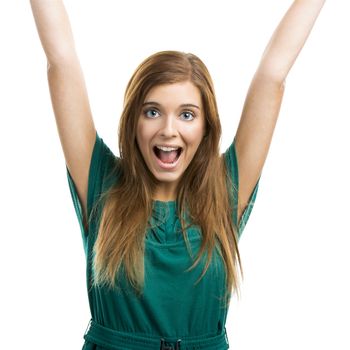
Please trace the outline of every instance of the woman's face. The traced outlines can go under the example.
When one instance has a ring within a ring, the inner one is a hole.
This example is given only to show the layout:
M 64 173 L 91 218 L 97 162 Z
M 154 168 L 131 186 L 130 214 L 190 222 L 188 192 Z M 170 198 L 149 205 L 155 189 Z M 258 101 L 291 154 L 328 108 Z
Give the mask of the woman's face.
M 146 97 L 138 120 L 136 138 L 142 155 L 149 169 L 155 177 L 160 183 L 155 199 L 164 200 L 172 200 L 176 198 L 175 188 L 181 177 L 193 158 L 196 151 L 205 133 L 205 121 L 199 89 L 190 82 L 185 82 L 156 86 L 150 90 Z

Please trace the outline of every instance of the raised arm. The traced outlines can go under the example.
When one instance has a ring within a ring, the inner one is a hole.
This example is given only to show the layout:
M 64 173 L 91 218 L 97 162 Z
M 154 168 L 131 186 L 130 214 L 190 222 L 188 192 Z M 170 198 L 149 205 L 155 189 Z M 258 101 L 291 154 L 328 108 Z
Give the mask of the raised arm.
M 80 198 L 86 229 L 86 212 L 88 177 L 90 162 L 96 134 L 96 130 L 94 124 L 89 104 L 87 92 L 82 71 L 76 52 L 71 27 L 63 2 L 59 0 L 31 0 L 31 7 L 42 46 L 47 58 L 47 74 L 52 104 L 61 143 L 67 167 L 73 179 Z
M 277 120 L 283 96 L 286 78 L 299 53 L 304 45 L 317 18 L 326 0 L 295 0 L 292 4 L 274 32 L 262 56 L 260 63 L 249 88 L 236 134 L 235 141 L 239 171 L 238 219 L 239 221 L 255 186 L 261 174 L 268 152 Z
M 76 58 L 75 46 L 72 32 L 68 16 L 63 3 L 61 0 L 31 0 L 30 2 L 35 22 L 41 42 L 49 64 L 61 64 L 64 60 Z

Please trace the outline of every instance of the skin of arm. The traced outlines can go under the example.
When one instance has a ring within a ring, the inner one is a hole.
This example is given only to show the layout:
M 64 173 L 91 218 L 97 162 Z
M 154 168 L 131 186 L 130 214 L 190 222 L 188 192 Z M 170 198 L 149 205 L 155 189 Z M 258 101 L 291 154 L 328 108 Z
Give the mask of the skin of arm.
M 83 221 L 87 233 L 87 199 L 89 167 L 95 140 L 96 131 L 90 107 L 85 81 L 76 51 L 72 31 L 67 13 L 62 0 L 30 0 L 31 6 L 41 43 L 47 58 L 47 74 L 52 105 L 56 121 L 59 136 L 67 167 L 77 190 L 83 214 Z
M 59 63 L 66 59 L 76 55 L 75 47 L 72 30 L 66 10 L 62 1 L 60 0 L 31 0 L 30 2 L 35 22 L 42 46 L 45 52 L 49 64 Z
M 250 84 L 235 138 L 235 142 L 239 172 L 238 207 L 238 223 L 248 203 L 253 190 L 261 174 L 268 152 L 277 120 L 284 92 L 286 78 L 289 72 L 305 43 L 326 0 L 295 0 L 291 5 L 275 30 L 262 56 L 260 63 Z

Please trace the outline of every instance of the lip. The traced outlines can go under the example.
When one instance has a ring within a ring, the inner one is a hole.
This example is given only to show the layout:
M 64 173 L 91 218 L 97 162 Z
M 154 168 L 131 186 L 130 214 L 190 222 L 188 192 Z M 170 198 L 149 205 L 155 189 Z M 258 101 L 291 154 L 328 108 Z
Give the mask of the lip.
M 155 154 L 152 148 L 152 154 L 154 158 L 155 159 L 157 164 L 161 169 L 170 170 L 175 169 L 177 166 L 179 162 L 182 157 L 183 153 L 183 149 L 180 154 L 180 155 L 177 160 L 173 163 L 165 163 L 160 160 Z M 176 146 L 172 146 L 166 145 L 168 146 L 163 145 L 161 146 L 170 147 L 178 147 Z

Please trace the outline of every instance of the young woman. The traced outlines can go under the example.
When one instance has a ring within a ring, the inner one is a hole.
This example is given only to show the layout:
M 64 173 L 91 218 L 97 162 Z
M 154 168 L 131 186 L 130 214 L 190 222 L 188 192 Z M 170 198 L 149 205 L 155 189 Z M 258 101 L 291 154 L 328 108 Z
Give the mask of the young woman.
M 242 271 L 238 243 L 253 207 L 263 166 L 265 162 L 280 108 L 287 75 L 304 44 L 323 5 L 325 0 L 295 0 L 274 33 L 262 57 L 249 89 L 238 128 L 232 143 L 222 155 L 219 151 L 221 129 L 212 80 L 206 66 L 196 55 L 177 51 L 158 52 L 145 59 L 137 68 L 127 85 L 119 128 L 119 142 L 120 158 L 114 155 L 96 131 L 90 109 L 83 76 L 75 49 L 69 21 L 61 0 L 31 0 L 32 10 L 48 64 L 47 72 L 53 108 L 66 163 L 69 186 L 81 229 L 87 261 L 87 286 L 92 317 L 85 335 L 84 349 L 229 349 L 225 325 L 231 294 L 239 291 L 239 275 Z

